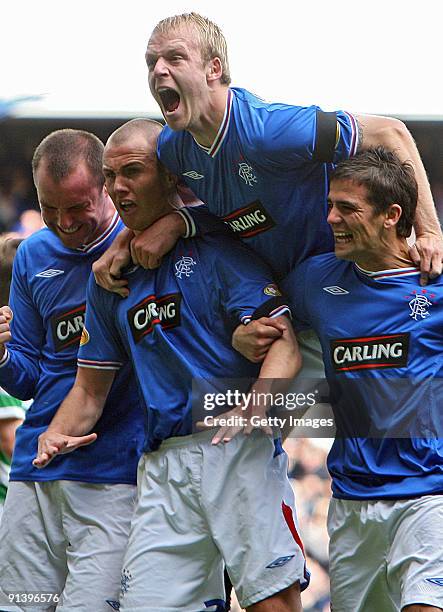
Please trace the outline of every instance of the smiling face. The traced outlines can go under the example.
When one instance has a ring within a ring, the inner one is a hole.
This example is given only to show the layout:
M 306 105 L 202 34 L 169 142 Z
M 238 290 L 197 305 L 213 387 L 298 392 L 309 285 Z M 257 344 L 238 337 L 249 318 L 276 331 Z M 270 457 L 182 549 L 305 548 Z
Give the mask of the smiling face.
M 330 187 L 328 199 L 329 211 L 327 219 L 334 233 L 335 249 L 336 256 L 342 259 L 358 262 L 365 260 L 378 260 L 381 254 L 389 245 L 389 228 L 393 227 L 395 237 L 395 225 L 392 221 L 391 210 L 385 213 L 377 213 L 374 208 L 368 201 L 367 187 L 348 180 L 332 180 Z M 400 207 L 394 204 L 396 216 Z
M 103 169 L 106 187 L 125 225 L 131 229 L 139 231 L 146 229 L 159 218 L 171 211 L 171 206 L 168 200 L 168 189 L 165 178 L 160 171 L 155 153 L 157 133 L 147 137 L 142 133 L 134 132 L 122 141 L 113 144 L 112 137 L 106 145 L 103 160 Z
M 43 161 L 35 173 L 35 182 L 43 219 L 48 228 L 56 234 L 66 247 L 74 249 L 89 243 L 99 236 L 106 228 L 109 222 L 112 204 L 107 196 L 105 189 L 97 185 L 97 179 L 92 176 L 84 163 L 80 162 L 76 165 L 74 170 L 59 182 L 55 181 L 47 170 Z
M 149 41 L 145 57 L 149 73 L 148 77 L 150 90 L 160 107 L 163 115 L 170 128 L 174 130 L 187 130 L 192 132 L 200 129 L 203 116 L 210 105 L 208 81 L 219 79 L 221 74 L 220 60 L 216 58 L 207 61 L 203 60 L 202 54 L 197 33 L 191 25 L 182 25 L 165 33 L 161 32 L 154 32 Z

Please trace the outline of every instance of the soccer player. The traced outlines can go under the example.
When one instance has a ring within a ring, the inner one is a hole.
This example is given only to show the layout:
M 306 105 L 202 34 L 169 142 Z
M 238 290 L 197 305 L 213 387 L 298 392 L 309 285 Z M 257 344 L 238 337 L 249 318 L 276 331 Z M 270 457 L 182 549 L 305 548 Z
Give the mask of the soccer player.
M 7 491 L 11 459 L 15 441 L 15 431 L 24 419 L 27 403 L 11 396 L 0 387 L 0 521 Z M 8 238 L 4 236 L 0 236 L 0 304 L 7 304 L 9 299 L 9 292 L 13 261 L 17 247 L 21 240 Z
M 339 424 L 340 437 L 336 438 L 328 458 L 328 467 L 332 477 L 333 497 L 329 513 L 331 594 L 333 609 L 343 612 L 373 611 L 434 612 L 443 609 L 443 422 L 441 414 L 443 363 L 443 281 L 441 277 L 424 289 L 420 284 L 420 272 L 410 258 L 406 238 L 410 234 L 416 206 L 417 186 L 411 165 L 401 162 L 396 155 L 381 147 L 362 153 L 339 164 L 332 178 L 329 194 L 329 222 L 334 233 L 335 253 L 319 255 L 306 261 L 288 277 L 284 284 L 298 321 L 311 325 L 320 338 L 327 377 L 331 391 L 331 402 Z M 363 437 L 365 428 L 371 437 Z
M 169 170 L 182 179 L 203 202 L 266 260 L 278 278 L 282 278 L 298 263 L 308 256 L 333 250 L 332 234 L 326 222 L 326 201 L 331 165 L 356 153 L 357 149 L 382 144 L 396 150 L 402 159 L 411 159 L 419 184 L 419 203 L 415 225 L 417 241 L 413 251 L 414 260 L 421 258 L 422 272 L 437 275 L 441 272 L 442 246 L 441 233 L 424 168 L 411 136 L 402 122 L 394 119 L 372 116 L 354 116 L 346 112 L 326 113 L 314 106 L 306 108 L 284 104 L 267 103 L 243 89 L 228 87 L 231 80 L 225 39 L 217 24 L 195 13 L 167 17 L 154 28 L 146 52 L 150 89 L 168 123 L 159 139 L 158 150 L 159 158 Z M 144 241 L 153 236 L 153 246 L 145 245 L 148 251 L 157 248 L 159 229 L 154 225 Z M 111 276 L 98 270 L 99 281 L 112 284 Z M 153 257 L 146 263 L 156 265 Z
M 96 430 L 100 437 L 94 445 L 86 446 L 73 455 L 58 458 L 43 472 L 32 466 L 39 434 L 46 429 L 56 410 L 71 388 L 75 379 L 77 351 L 85 317 L 86 287 L 92 264 L 109 245 L 123 226 L 104 186 L 102 171 L 103 144 L 93 134 L 75 130 L 60 130 L 51 134 L 40 143 L 33 156 L 33 175 L 46 228 L 34 234 L 20 245 L 14 263 L 10 300 L 13 318 L 3 309 L 0 318 L 0 383 L 9 393 L 22 399 L 35 398 L 23 425 L 18 431 L 12 464 L 9 489 L 0 530 L 0 610 L 17 610 L 26 601 L 26 609 L 54 610 L 59 597 L 58 609 L 89 612 L 109 610 L 118 595 L 118 585 L 136 493 L 136 471 L 144 440 L 143 412 L 129 364 L 124 365 L 116 380 Z M 73 418 L 79 419 L 73 406 Z M 87 436 L 83 443 L 95 438 Z
M 193 379 L 211 380 L 222 394 L 230 389 L 222 378 L 256 378 L 259 370 L 231 348 L 231 330 L 254 316 L 282 314 L 287 308 L 272 280 L 268 268 L 250 256 L 249 250 L 233 237 L 208 234 L 203 238 L 180 240 L 154 272 L 137 267 L 128 269 L 129 296 L 125 301 L 90 282 L 86 322 L 76 383 L 45 434 L 41 435 L 36 465 L 43 466 L 55 455 L 93 427 L 115 375 L 130 355 L 147 407 L 147 452 L 140 462 L 138 479 L 139 495 L 123 569 L 120 608 L 122 612 L 177 610 L 185 612 L 207 609 L 213 612 L 224 610 L 223 560 L 227 567 L 241 604 L 252 612 L 293 612 L 301 610 L 300 589 L 307 585 L 303 548 L 296 528 L 292 491 L 286 473 L 286 456 L 278 441 L 260 431 L 234 437 L 229 444 L 218 444 L 221 434 L 215 430 L 193 434 L 192 423 L 199 415 L 192 415 Z M 134 120 L 115 131 L 106 144 L 103 164 L 106 186 L 125 224 L 138 233 L 180 204 L 174 178 L 157 162 L 156 147 L 161 124 L 147 120 Z M 299 356 L 289 322 L 261 366 L 259 384 L 268 377 L 292 377 L 299 366 Z M 81 407 L 82 427 L 72 417 L 73 406 Z M 259 405 L 255 415 L 265 417 L 265 406 Z

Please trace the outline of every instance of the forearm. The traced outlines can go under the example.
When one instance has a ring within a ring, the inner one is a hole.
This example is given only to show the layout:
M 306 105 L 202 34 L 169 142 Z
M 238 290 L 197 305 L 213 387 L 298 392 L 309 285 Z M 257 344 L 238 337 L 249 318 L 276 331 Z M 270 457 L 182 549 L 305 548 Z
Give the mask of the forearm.
M 98 396 L 91 392 L 84 386 L 75 384 L 63 402 L 49 425 L 48 430 L 70 436 L 81 436 L 87 434 L 95 425 L 102 413 L 106 398 Z
M 300 370 L 302 362 L 301 354 L 295 336 L 292 326 L 289 322 L 287 328 L 283 333 L 281 337 L 275 340 L 269 349 L 261 367 L 259 377 L 261 379 L 285 379 L 292 380 Z
M 381 145 L 395 152 L 402 161 L 409 161 L 413 166 L 418 186 L 418 202 L 414 224 L 417 235 L 424 233 L 431 233 L 441 236 L 440 224 L 438 220 L 426 171 L 415 143 L 412 136 L 404 124 L 397 119 L 362 115 L 356 116 L 360 128 L 361 140 L 361 148 L 365 149 Z
M 284 393 L 289 385 L 292 379 L 297 375 L 301 368 L 302 360 L 298 345 L 291 325 L 288 321 L 288 325 L 281 338 L 275 340 L 269 349 L 264 360 L 257 380 L 252 386 L 251 391 L 257 399 L 251 409 L 256 412 L 265 413 L 271 408 L 273 403 L 271 398 L 277 393 Z

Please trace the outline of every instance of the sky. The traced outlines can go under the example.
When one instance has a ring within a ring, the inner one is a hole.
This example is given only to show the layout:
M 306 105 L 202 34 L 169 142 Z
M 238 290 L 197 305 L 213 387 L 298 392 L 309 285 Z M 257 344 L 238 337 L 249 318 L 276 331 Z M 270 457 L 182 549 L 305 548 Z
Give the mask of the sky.
M 227 39 L 233 85 L 246 87 L 267 100 L 303 105 L 318 104 L 327 110 L 342 108 L 353 112 L 443 118 L 443 80 L 441 76 L 442 56 L 441 45 L 443 14 L 443 0 L 353 0 L 302 2 L 298 0 L 252 1 L 248 0 L 215 2 L 206 0 L 185 3 L 179 0 L 158 3 L 151 0 L 79 0 L 72 2 L 49 0 L 4 0 L 0 6 L 1 33 L 0 40 L 0 99 L 39 94 L 40 99 L 19 104 L 16 113 L 21 116 L 122 116 L 159 115 L 158 107 L 149 93 L 144 55 L 150 32 L 159 20 L 169 15 L 194 10 L 212 19 L 220 25 Z

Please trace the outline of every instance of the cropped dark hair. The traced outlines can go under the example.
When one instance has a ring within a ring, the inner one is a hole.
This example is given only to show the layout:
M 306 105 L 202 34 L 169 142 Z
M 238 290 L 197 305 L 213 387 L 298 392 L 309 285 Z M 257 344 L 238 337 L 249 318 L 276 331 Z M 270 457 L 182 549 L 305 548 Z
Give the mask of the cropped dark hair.
M 43 159 L 49 175 L 58 183 L 72 172 L 80 162 L 84 162 L 91 175 L 96 181 L 97 187 L 102 188 L 104 183 L 104 177 L 102 171 L 102 163 L 104 146 L 100 139 L 90 132 L 72 129 L 62 129 L 53 132 L 44 138 L 35 150 L 32 161 L 32 169 L 35 181 L 37 171 Z
M 379 214 L 385 212 L 394 202 L 402 207 L 402 213 L 397 225 L 397 236 L 408 237 L 411 232 L 414 220 L 417 203 L 418 189 L 413 167 L 409 161 L 401 162 L 397 155 L 383 147 L 379 146 L 365 150 L 350 158 L 339 163 L 331 175 L 331 181 L 338 180 L 347 180 L 366 187 L 369 202 Z

